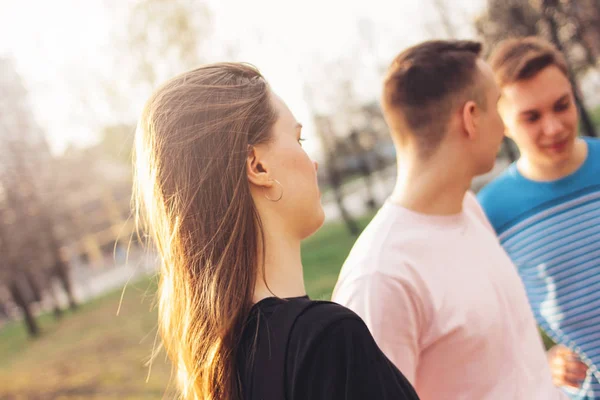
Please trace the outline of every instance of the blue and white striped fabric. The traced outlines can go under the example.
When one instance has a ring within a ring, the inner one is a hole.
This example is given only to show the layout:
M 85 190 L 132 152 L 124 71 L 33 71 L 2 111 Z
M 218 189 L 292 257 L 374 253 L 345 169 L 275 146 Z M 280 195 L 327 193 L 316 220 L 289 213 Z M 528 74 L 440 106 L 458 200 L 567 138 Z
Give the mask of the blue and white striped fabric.
M 579 390 L 565 390 L 571 399 L 600 399 L 600 304 L 600 140 L 585 138 L 588 145 L 588 156 L 581 168 L 571 175 L 553 182 L 535 182 L 522 177 L 514 164 L 502 175 L 483 189 L 477 196 L 499 238 L 501 243 L 517 267 L 538 324 L 552 339 L 576 351 L 589 367 L 588 376 Z

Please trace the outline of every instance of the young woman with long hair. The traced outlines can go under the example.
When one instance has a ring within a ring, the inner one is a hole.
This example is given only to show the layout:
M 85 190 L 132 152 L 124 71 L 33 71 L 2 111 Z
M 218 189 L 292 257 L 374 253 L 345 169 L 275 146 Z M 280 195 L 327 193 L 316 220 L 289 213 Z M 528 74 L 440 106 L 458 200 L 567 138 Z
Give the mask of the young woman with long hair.
M 219 63 L 204 66 L 175 77 L 156 90 L 145 106 L 136 132 L 134 201 L 139 223 L 145 227 L 160 256 L 159 309 L 159 329 L 163 344 L 173 364 L 182 399 L 245 399 L 417 399 L 416 395 L 408 382 L 377 347 L 366 326 L 354 313 L 334 303 L 310 301 L 305 292 L 299 243 L 318 229 L 324 220 L 317 180 L 317 166 L 301 147 L 301 127 L 285 104 L 272 90 L 256 68 L 246 64 Z

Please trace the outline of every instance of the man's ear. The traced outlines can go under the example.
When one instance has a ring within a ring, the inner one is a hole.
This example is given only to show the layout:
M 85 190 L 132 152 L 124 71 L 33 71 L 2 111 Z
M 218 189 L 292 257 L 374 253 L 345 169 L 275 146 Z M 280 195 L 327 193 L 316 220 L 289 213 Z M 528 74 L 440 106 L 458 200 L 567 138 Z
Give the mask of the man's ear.
M 269 168 L 264 156 L 266 150 L 261 146 L 248 146 L 248 154 L 246 164 L 247 175 L 250 183 L 257 186 L 265 188 L 269 188 L 273 186 L 273 180 L 271 176 Z
M 462 110 L 462 120 L 464 131 L 468 137 L 468 138 L 472 140 L 477 138 L 479 125 L 479 120 L 481 116 L 481 112 L 478 106 L 474 101 L 470 100 L 465 103 Z

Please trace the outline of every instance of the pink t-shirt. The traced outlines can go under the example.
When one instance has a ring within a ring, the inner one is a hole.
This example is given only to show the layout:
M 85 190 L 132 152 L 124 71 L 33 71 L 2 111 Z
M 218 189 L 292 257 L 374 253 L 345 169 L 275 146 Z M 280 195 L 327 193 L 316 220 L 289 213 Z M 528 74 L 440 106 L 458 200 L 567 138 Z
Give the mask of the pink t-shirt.
M 452 216 L 434 216 L 419 214 L 388 202 L 382 208 L 357 241 L 343 267 L 332 300 L 352 309 L 363 318 L 383 351 L 413 384 L 422 400 L 550 400 L 566 398 L 552 383 L 545 353 L 523 285 L 512 263 L 500 245 L 484 214 L 472 193 L 466 194 L 462 213 Z

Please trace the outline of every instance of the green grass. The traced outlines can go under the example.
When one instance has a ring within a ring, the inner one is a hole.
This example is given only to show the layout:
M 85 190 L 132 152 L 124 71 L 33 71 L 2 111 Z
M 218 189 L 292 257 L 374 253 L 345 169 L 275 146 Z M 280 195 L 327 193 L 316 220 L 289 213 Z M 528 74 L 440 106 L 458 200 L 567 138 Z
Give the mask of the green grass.
M 116 315 L 121 294 L 119 290 L 83 305 L 75 312 L 66 314 L 58 323 L 50 315 L 38 318 L 44 333 L 37 339 L 28 339 L 21 323 L 12 323 L 0 331 L 0 398 L 161 398 L 166 389 L 170 371 L 170 365 L 161 358 L 155 360 L 149 381 L 145 382 L 148 369 L 145 364 L 152 350 L 156 327 L 156 312 L 151 310 L 151 294 L 155 287 L 153 279 L 145 279 L 127 287 L 120 314 Z
M 125 291 L 120 314 L 116 315 L 122 290 L 115 291 L 82 305 L 77 311 L 66 313 L 61 320 L 55 321 L 53 315 L 43 315 L 38 318 L 43 334 L 37 339 L 28 339 L 22 322 L 13 322 L 0 329 L 0 399 L 73 399 L 77 398 L 126 399 L 173 398 L 172 392 L 167 391 L 171 368 L 162 354 L 153 362 L 152 371 L 146 384 L 148 369 L 145 364 L 151 354 L 156 331 L 157 314 L 152 306 L 156 278 L 146 278 L 134 284 L 130 284 Z M 308 293 L 313 299 L 329 299 L 340 268 L 355 239 L 350 236 L 342 223 L 335 222 L 326 225 L 312 237 L 303 243 L 303 262 L 305 269 L 305 280 Z M 372 215 L 359 219 L 360 226 L 365 227 Z
M 352 246 L 356 238 L 349 235 L 348 230 L 342 222 L 333 222 L 325 226 L 316 234 L 304 242 L 302 248 L 302 255 L 304 270 L 306 288 L 310 297 L 316 300 L 329 300 L 340 269 Z M 373 216 L 373 213 L 358 219 L 359 227 L 364 228 Z

